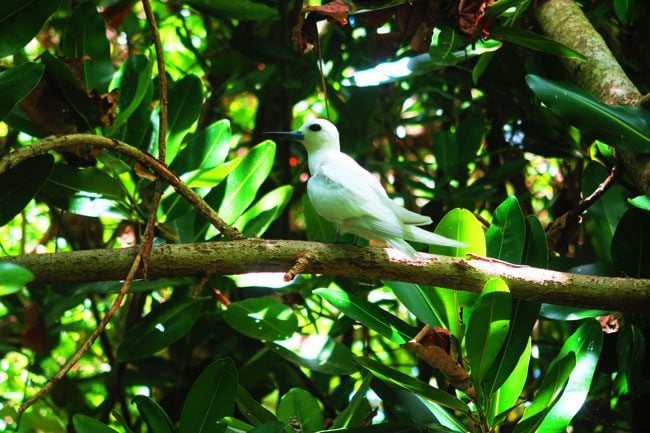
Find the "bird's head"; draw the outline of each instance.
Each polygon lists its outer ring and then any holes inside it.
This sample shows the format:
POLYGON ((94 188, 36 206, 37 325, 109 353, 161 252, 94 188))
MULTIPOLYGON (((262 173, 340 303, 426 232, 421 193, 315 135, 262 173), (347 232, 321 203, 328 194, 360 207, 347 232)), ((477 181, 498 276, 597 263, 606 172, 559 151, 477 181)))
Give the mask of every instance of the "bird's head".
POLYGON ((315 152, 319 150, 329 150, 340 151, 339 134, 336 126, 327 120, 323 119, 315 119, 307 122, 302 125, 299 130, 287 132, 267 132, 263 134, 273 137, 290 139, 301 142, 309 153, 315 152))

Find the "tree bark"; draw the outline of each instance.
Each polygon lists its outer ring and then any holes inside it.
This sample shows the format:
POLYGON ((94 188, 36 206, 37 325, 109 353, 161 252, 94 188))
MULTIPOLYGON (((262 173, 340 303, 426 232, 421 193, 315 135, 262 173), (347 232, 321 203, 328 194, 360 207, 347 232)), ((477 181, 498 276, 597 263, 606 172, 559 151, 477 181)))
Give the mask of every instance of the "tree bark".
MULTIPOLYGON (((547 0, 540 2, 535 11, 538 23, 547 36, 569 47, 585 56, 588 60, 563 59, 565 64, 575 83, 591 93, 606 104, 615 104, 637 106, 641 104, 643 96, 629 79, 599 33, 596 31, 578 5, 574 0, 547 0)), ((617 156, 627 170, 639 191, 645 194, 650 194, 650 154, 641 154, 618 151, 617 156)))
MULTIPOLYGON (((650 279, 612 278, 564 273, 523 266, 518 266, 483 258, 457 258, 420 253, 416 260, 407 259, 394 249, 364 248, 349 245, 277 240, 249 239, 245 240, 189 244, 173 244, 153 248, 148 273, 150 279, 186 276, 221 275, 256 272, 286 272, 295 267, 296 261, 307 257, 308 262, 299 272, 374 279, 394 280, 445 287, 460 290, 479 292, 487 281, 498 276, 507 283, 513 296, 519 299, 579 307, 626 311, 647 311, 650 306, 650 279)), ((31 284, 52 284, 118 280, 125 278, 138 248, 127 249, 93 250, 7 257, 0 257, 0 263, 9 262, 25 266, 33 272, 35 279, 31 284)))

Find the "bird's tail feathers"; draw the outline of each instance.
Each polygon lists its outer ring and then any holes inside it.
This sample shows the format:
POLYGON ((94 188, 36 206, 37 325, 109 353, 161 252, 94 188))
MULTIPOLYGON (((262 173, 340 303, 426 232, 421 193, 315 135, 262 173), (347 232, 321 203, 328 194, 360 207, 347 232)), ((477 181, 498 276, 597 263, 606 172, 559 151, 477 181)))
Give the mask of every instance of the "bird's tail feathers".
POLYGON ((406 226, 405 230, 408 235, 404 237, 405 239, 422 243, 461 248, 468 246, 465 243, 436 234, 414 226, 406 226))
POLYGON ((419 225, 427 225, 433 223, 430 217, 413 212, 406 209, 391 201, 391 207, 396 216, 400 219, 402 223, 406 224, 419 225))
POLYGON ((386 239, 386 242, 407 256, 412 259, 416 259, 416 251, 409 243, 402 239, 396 238, 386 239))

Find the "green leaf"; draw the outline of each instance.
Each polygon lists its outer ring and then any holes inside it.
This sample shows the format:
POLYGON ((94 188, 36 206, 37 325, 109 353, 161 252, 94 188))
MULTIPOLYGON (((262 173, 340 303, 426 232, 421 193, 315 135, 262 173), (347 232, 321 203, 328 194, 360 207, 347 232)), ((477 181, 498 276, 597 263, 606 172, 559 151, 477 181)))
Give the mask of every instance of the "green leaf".
POLYGON ((525 77, 528 84, 538 98, 547 105, 550 110, 578 128, 619 149, 638 153, 650 152, 650 113, 647 109, 624 106, 610 106, 602 103, 590 94, 572 84, 547 80, 538 76, 529 74, 525 77))
POLYGON ((57 163, 53 167, 44 189, 47 188, 50 192, 54 193, 53 188, 58 188, 62 191, 56 193, 65 196, 71 196, 84 191, 96 194, 106 198, 120 201, 125 199, 125 192, 121 183, 113 177, 104 171, 94 167, 84 168, 76 168, 65 163, 57 163))
POLYGON ((39 31, 52 14, 58 9, 63 0, 3 0, 0 4, 0 40, 3 42, 0 45, 0 58, 13 54, 23 48, 39 31))
POLYGON ((242 215, 237 220, 234 225, 237 228, 247 237, 260 237, 268 228, 282 213, 288 204, 293 194, 293 187, 289 185, 284 185, 273 190, 265 195, 242 215))
POLYGON ((433 254, 447 255, 453 257, 464 257, 468 253, 482 255, 486 255, 485 237, 482 226, 473 214, 468 209, 455 208, 448 212, 440 221, 433 232, 451 239, 456 239, 467 244, 467 246, 462 248, 454 247, 448 247, 437 245, 430 245, 429 252, 433 254))
POLYGON ((261 425, 259 425, 251 430, 247 433, 279 433, 285 430, 285 423, 278 421, 268 423, 261 425))
POLYGON ((533 215, 531 215, 525 218, 526 230, 526 236, 524 245, 524 249, 521 263, 532 267, 543 268, 548 268, 548 250, 545 232, 538 218, 533 215))
POLYGON ((627 25, 633 16, 633 8, 631 4, 631 0, 613 0, 613 4, 615 13, 618 19, 623 25, 627 25))
POLYGON ((526 383, 531 355, 531 342, 529 338, 514 367, 501 386, 492 393, 484 393, 487 397, 489 402, 488 409, 488 421, 489 425, 494 426, 504 414, 511 410, 516 403, 526 383))
POLYGON ((554 360, 542 382, 533 402, 526 410, 523 416, 515 428, 514 433, 555 431, 559 432, 563 430, 541 430, 540 425, 553 407, 558 404, 562 394, 568 386, 568 381, 571 373, 575 370, 576 364, 576 353, 569 351, 560 358, 559 356, 554 360))
POLYGON ((76 433, 117 433, 117 431, 111 428, 105 424, 92 418, 85 415, 79 414, 74 414, 72 418, 73 425, 76 433))
POLYGON ((650 195, 642 195, 629 199, 628 200, 629 203, 638 208, 646 211, 650 211, 650 195))
POLYGON ((174 433, 175 429, 174 426, 166 412, 161 408, 155 400, 143 395, 137 395, 133 397, 132 402, 137 405, 138 410, 147 426, 149 433, 174 433))
POLYGON ((243 386, 239 385, 235 402, 236 402, 238 409, 247 420, 254 425, 261 425, 276 422, 277 418, 272 413, 253 398, 243 386))
POLYGON ((477 388, 482 382, 497 356, 508 334, 512 302, 508 287, 503 280, 496 278, 487 282, 480 297, 473 308, 468 324, 465 342, 471 373, 472 380, 477 388))
POLYGON ((40 64, 29 62, 6 70, 0 73, 0 121, 12 110, 12 108, 33 90, 40 80, 43 74, 44 66, 40 64))
POLYGON ((631 208, 624 214, 619 223, 611 243, 611 254, 616 269, 621 272, 630 277, 637 278, 650 278, 650 213, 641 210, 636 208, 631 208))
MULTIPOLYGON (((589 319, 566 341, 556 359, 562 359, 570 352, 574 352, 576 356, 576 362, 575 367, 572 371, 565 389, 558 401, 549 412, 540 425, 539 432, 561 432, 565 430, 571 420, 582 406, 586 399, 600 354, 603 342, 603 337, 600 323, 596 320, 589 319)), ((553 368, 553 362, 549 368, 553 368)))
POLYGON ((25 285, 34 279, 34 275, 27 268, 11 263, 2 262, 4 263, 0 263, 0 296, 8 295, 17 292, 25 285))
POLYGON ((379 379, 389 384, 397 387, 420 395, 444 407, 461 412, 465 414, 470 414, 470 409, 465 403, 454 396, 431 386, 414 377, 405 374, 368 357, 359 357, 355 360, 379 379))
POLYGON ((206 14, 241 20, 265 20, 278 18, 278 10, 265 4, 249 0, 238 0, 235 2, 228 0, 185 0, 187 4, 206 14))
POLYGON ((298 319, 291 308, 279 301, 270 297, 260 297, 258 298, 251 298, 236 302, 231 303, 223 314, 226 323, 234 329, 246 336, 264 341, 283 340, 289 338, 297 330, 298 324, 298 319))
POLYGON ((332 422, 331 429, 345 428, 349 426, 353 427, 356 426, 353 420, 361 418, 362 420, 367 418, 368 414, 364 411, 364 407, 368 409, 368 402, 365 396, 374 377, 372 374, 367 374, 351 399, 349 403, 336 417, 332 422), (363 413, 364 417, 358 417, 359 413, 363 413))
POLYGON ((87 2, 82 2, 75 7, 65 26, 62 41, 62 52, 65 57, 81 59, 87 57, 82 64, 84 80, 88 91, 95 89, 101 94, 107 93, 114 71, 110 55, 110 45, 106 35, 106 27, 103 19, 94 4, 87 2))
POLYGON ((180 175, 198 169, 207 169, 221 165, 225 160, 230 149, 232 138, 230 123, 226 118, 213 123, 202 130, 192 135, 187 144, 170 166, 172 170, 180 175))
POLYGON ((301 199, 307 227, 306 228, 307 239, 313 241, 330 242, 334 240, 336 235, 336 224, 326 220, 316 212, 309 198, 307 193, 304 193, 301 199))
POLYGON ((596 317, 610 314, 612 312, 608 310, 590 309, 586 309, 550 304, 541 304, 540 316, 550 319, 564 321, 573 321, 596 317))
POLYGON ((646 344, 644 334, 641 328, 633 324, 624 326, 618 336, 616 348, 618 364, 618 371, 615 383, 618 395, 630 394, 642 395, 644 388, 645 362, 646 344))
POLYGON ((320 431, 324 428, 324 416, 317 399, 308 392, 299 388, 291 388, 281 399, 278 406, 277 413, 278 418, 286 424, 293 426, 294 430, 304 433, 313 433, 320 431))
POLYGON ((268 346, 271 350, 291 362, 312 371, 326 374, 339 375, 348 375, 357 371, 350 349, 338 343, 329 336, 316 334, 308 335, 296 335, 284 341, 278 341, 268 346))
POLYGON ((355 320, 395 343, 402 344, 413 338, 416 334, 416 330, 409 325, 398 318, 377 306, 352 294, 349 294, 338 288, 331 287, 317 289, 312 292, 322 297, 344 314, 355 320))
POLYGON ((129 56, 121 66, 116 84, 119 91, 119 112, 111 126, 106 128, 106 136, 113 136, 118 129, 134 114, 144 99, 151 85, 151 77, 153 65, 153 61, 143 54, 129 56))
POLYGON ((6 171, 0 175, 0 226, 3 226, 13 219, 32 199, 38 192, 47 179, 52 169, 54 162, 54 158, 49 154, 42 154, 26 160, 11 169, 6 171))
POLYGON ((179 433, 213 433, 217 427, 215 423, 224 417, 233 415, 234 403, 238 389, 238 379, 237 372, 234 362, 229 358, 215 360, 198 377, 190 390, 185 402, 180 416, 179 433))
POLYGON ((154 308, 151 312, 125 333, 123 343, 118 347, 117 354, 119 359, 123 361, 133 361, 150 356, 163 349, 186 335, 192 327, 198 318, 201 310, 201 302, 186 300, 179 302, 170 300, 154 308))
POLYGON ((570 48, 560 43, 541 35, 527 30, 510 27, 497 27, 490 29, 489 37, 491 38, 515 44, 534 50, 562 57, 586 61, 586 57, 570 48))
POLYGON ((487 248, 487 256, 495 258, 515 264, 521 264, 524 250, 526 235, 526 226, 522 211, 516 197, 509 197, 495 209, 492 223, 488 229, 486 234, 487 248))
POLYGON ((231 224, 244 212, 253 201, 260 187, 269 174, 274 162, 276 146, 272 141, 264 141, 253 148, 227 177, 225 184, 221 184, 206 197, 206 201, 211 205, 218 201, 214 198, 223 197, 219 206, 218 213, 225 222, 231 224))
POLYGON ((394 281, 384 281, 383 283, 390 288, 400 302, 419 320, 425 323, 431 327, 439 326, 446 327, 446 322, 442 315, 435 306, 432 300, 435 296, 433 287, 421 286, 417 284, 394 281))
POLYGON ((198 120, 203 102, 202 85, 201 80, 195 75, 189 74, 171 85, 168 92, 168 106, 167 155, 166 162, 169 164, 174 160, 180 149, 181 142, 186 133, 194 124, 198 120))

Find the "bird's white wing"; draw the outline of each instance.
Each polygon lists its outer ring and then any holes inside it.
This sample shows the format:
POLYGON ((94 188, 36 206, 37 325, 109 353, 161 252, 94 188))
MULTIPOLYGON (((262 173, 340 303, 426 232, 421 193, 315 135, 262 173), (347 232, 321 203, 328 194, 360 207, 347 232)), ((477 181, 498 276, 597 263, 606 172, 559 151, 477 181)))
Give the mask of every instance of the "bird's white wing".
POLYGON ((341 224, 350 219, 362 218, 368 216, 380 219, 393 220, 397 218, 392 208, 392 202, 379 182, 373 176, 350 157, 342 153, 336 153, 323 158, 319 163, 308 183, 308 193, 311 201, 317 212, 327 219, 336 223, 341 224))

